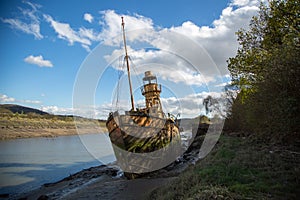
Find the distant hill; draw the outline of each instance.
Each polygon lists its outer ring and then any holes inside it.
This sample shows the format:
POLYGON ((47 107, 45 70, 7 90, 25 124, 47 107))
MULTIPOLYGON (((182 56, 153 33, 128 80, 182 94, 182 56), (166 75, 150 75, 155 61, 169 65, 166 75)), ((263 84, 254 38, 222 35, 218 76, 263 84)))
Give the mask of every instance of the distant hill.
POLYGON ((41 110, 36 109, 27 107, 14 104, 0 104, 0 112, 3 113, 18 113, 22 114, 20 113, 26 114, 33 113, 41 115, 49 115, 49 113, 41 111, 41 110))
POLYGON ((59 115, 49 114, 40 110, 23 106, 12 104, 0 104, 0 140, 36 137, 53 137, 65 135, 71 135, 91 133, 106 133, 107 131, 105 124, 106 124, 106 120, 92 119, 70 115, 59 115))

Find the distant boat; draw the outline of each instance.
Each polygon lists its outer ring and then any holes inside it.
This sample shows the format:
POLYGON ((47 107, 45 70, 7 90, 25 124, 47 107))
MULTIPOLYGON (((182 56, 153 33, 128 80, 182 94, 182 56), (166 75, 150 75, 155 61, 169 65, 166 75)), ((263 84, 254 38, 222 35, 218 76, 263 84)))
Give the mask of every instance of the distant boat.
POLYGON ((163 111, 160 99, 160 95, 162 91, 161 85, 157 83, 157 77, 150 71, 146 71, 143 80, 143 85, 141 88, 141 92, 145 99, 146 108, 139 108, 135 109, 130 76, 130 72, 129 57, 127 53, 126 41, 124 27, 124 21, 122 16, 122 27, 124 44, 126 65, 127 65, 128 78, 131 100, 131 110, 125 112, 125 114, 121 114, 117 111, 110 113, 106 123, 109 134, 117 161, 117 163, 124 171, 125 177, 132 179, 146 172, 150 172, 159 168, 161 163, 162 163, 169 159, 174 161, 178 155, 181 147, 180 130, 179 132, 180 120, 176 117, 168 113, 167 116, 163 111))

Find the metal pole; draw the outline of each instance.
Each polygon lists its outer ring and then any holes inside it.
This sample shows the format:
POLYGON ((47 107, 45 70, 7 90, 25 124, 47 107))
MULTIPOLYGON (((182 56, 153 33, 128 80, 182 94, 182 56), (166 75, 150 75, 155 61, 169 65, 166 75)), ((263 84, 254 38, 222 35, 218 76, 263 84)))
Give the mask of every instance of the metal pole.
POLYGON ((134 107, 134 99, 132 91, 131 79, 130 74, 129 58, 128 56, 126 43, 125 32, 124 27, 125 23, 124 22, 123 17, 121 17, 122 19, 122 25, 123 37, 125 52, 125 57, 127 66, 128 78, 130 90, 131 100, 132 112, 135 108, 134 107))

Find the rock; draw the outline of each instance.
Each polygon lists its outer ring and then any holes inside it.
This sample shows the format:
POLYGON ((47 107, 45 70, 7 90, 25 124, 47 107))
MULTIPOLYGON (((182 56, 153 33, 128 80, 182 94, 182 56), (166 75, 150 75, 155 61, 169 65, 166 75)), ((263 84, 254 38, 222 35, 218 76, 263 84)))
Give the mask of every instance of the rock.
POLYGON ((4 194, 0 194, 0 198, 8 198, 9 196, 9 194, 7 193, 2 193, 4 194))
POLYGON ((50 198, 46 195, 41 195, 40 198, 39 196, 37 200, 48 200, 50 198))

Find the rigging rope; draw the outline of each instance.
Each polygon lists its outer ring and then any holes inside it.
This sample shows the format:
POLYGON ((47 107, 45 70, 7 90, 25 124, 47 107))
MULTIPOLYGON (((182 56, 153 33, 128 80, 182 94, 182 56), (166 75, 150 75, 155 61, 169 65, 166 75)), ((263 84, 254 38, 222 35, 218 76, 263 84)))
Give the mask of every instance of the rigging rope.
POLYGON ((134 73, 137 78, 136 78, 138 82, 138 83, 141 87, 143 84, 138 76, 138 73, 136 69, 137 69, 134 63, 131 58, 130 56, 129 59, 130 60, 132 64, 131 67, 132 65, 131 69, 132 68, 134 73))

